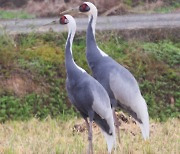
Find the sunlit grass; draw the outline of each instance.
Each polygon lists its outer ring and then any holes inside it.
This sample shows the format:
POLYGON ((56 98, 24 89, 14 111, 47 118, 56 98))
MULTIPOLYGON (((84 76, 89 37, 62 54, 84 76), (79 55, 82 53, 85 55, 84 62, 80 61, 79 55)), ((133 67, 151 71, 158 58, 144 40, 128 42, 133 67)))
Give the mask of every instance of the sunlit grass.
MULTIPOLYGON (((34 118, 29 121, 25 122, 20 122, 11 121, 0 125, 0 153, 7 154, 20 154, 29 153, 27 154, 35 153, 52 154, 56 153, 63 154, 82 154, 86 153, 88 144, 87 137, 87 131, 81 132, 73 131, 74 124, 82 124, 84 121, 81 119, 73 119, 68 121, 56 120, 49 118, 45 119, 47 120, 40 121, 34 118)), ((139 128, 136 124, 127 124, 123 123, 121 126, 121 143, 117 143, 117 153, 121 153, 125 154, 128 153, 139 154, 143 153, 152 154, 171 154, 169 153, 177 154, 180 150, 180 128, 179 130, 180 120, 178 119, 171 119, 164 123, 158 123, 151 120, 151 132, 149 141, 144 141, 141 136, 139 128)), ((96 154, 103 154, 107 153, 105 141, 98 127, 93 127, 93 136, 94 150, 96 154)))

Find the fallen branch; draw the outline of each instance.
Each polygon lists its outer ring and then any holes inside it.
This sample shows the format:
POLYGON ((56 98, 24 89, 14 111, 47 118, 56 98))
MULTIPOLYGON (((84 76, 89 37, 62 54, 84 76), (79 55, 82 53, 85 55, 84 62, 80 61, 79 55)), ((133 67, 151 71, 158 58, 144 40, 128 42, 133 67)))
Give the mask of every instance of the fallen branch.
POLYGON ((107 16, 117 10, 121 8, 124 8, 128 10, 128 6, 124 5, 126 4, 121 3, 118 5, 113 7, 102 14, 102 16, 107 16))

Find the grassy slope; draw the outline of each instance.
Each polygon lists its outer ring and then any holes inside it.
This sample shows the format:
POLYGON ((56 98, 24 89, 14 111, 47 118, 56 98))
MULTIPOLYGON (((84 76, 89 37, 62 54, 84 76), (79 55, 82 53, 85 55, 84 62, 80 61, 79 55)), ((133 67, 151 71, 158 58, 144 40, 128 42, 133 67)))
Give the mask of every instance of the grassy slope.
MULTIPOLYGON (((47 118, 46 120, 40 121, 36 119, 32 119, 27 122, 20 122, 10 121, 0 125, 0 153, 9 154, 15 154, 26 153, 30 154, 35 153, 40 153, 47 154, 51 153, 64 154, 69 154, 86 153, 86 148, 88 144, 87 137, 87 131, 79 132, 73 131, 74 123, 82 124, 83 120, 76 119, 72 119, 67 121, 55 120, 50 119, 52 118, 47 118)), ((130 154, 128 153, 139 154, 159 154, 168 154, 172 153, 174 154, 178 154, 180 149, 180 128, 179 130, 180 121, 176 119, 171 119, 164 123, 159 123, 151 121, 151 136, 148 142, 143 141, 138 126, 134 124, 122 124, 121 129, 121 144, 117 143, 117 153, 130 154)), ((105 141, 99 129, 97 127, 93 129, 93 139, 95 154, 103 154, 107 153, 105 141)))
MULTIPOLYGON (((68 102, 67 95, 65 91, 65 80, 64 55, 64 48, 66 37, 65 33, 60 35, 54 33, 49 34, 40 35, 31 34, 27 36, 22 35, 13 39, 7 35, 1 36, 0 41, 0 93, 0 121, 5 121, 9 119, 20 120, 25 120, 35 116, 39 118, 44 118, 50 115, 53 117, 60 117, 75 116, 75 112, 67 106, 68 102)), ((179 42, 175 42, 168 40, 161 40, 154 42, 130 41, 122 40, 116 33, 105 33, 102 35, 98 35, 97 39, 99 46, 117 61, 129 69, 134 75, 140 84, 141 91, 148 104, 150 116, 154 119, 165 120, 170 117, 179 117, 180 99, 180 83, 179 68, 178 70, 180 59, 180 46, 179 42)), ((73 46, 74 56, 78 64, 89 72, 90 72, 86 62, 85 53, 85 38, 77 35, 73 46)))

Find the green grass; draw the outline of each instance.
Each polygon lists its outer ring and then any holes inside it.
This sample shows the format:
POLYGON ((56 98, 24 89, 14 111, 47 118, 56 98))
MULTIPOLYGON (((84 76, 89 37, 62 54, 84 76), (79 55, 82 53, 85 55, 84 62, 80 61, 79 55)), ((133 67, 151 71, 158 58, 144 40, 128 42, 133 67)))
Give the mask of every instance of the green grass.
MULTIPOLYGON (((28 35, 20 35, 14 38, 10 37, 5 32, 5 35, 0 36, 0 66, 1 70, 0 75, 1 78, 0 83, 0 121, 4 122, 10 119, 13 120, 26 120, 35 116, 41 119, 45 118, 49 115, 52 117, 64 117, 62 118, 77 116, 76 112, 70 106, 65 88, 65 81, 66 75, 64 63, 64 49, 67 33, 59 34, 54 33, 38 35, 33 33, 28 35)), ((97 40, 99 47, 121 64, 130 70, 138 81, 143 95, 147 102, 149 113, 151 118, 162 121, 166 121, 168 118, 179 117, 180 99, 180 75, 179 67, 180 57, 180 43, 169 40, 156 40, 156 42, 149 41, 145 42, 132 40, 128 41, 121 39, 116 33, 106 33, 108 34, 98 35, 97 40)), ((85 37, 81 35, 77 35, 74 41, 73 52, 76 63, 82 67, 90 73, 86 60, 85 53, 85 37)))
MULTIPOLYGON (((13 121, 9 121, 3 124, 0 124, 0 153, 4 154, 8 154, 33 153, 40 153, 47 154, 51 153, 64 154, 69 154, 86 153, 88 144, 87 135, 87 130, 84 122, 82 119, 72 118, 71 120, 65 121, 60 120, 56 119, 52 119, 48 117, 44 120, 40 121, 38 119, 34 118, 28 121, 22 122, 13 121), (85 131, 78 132, 74 127, 74 125, 79 125, 80 127, 85 129, 85 131)), ((180 128, 179 130, 180 120, 178 119, 170 119, 166 122, 162 123, 151 121, 150 128, 150 138, 147 142, 143 140, 138 125, 131 123, 121 123, 120 129, 121 143, 117 143, 117 149, 116 153, 121 153, 126 154, 131 153, 158 154, 156 153, 170 154, 168 153, 178 154, 180 149, 180 128)), ((93 134, 94 154, 106 154, 107 150, 105 140, 98 127, 93 127, 93 134)))
POLYGON ((180 2, 173 1, 168 3, 170 4, 168 5, 166 5, 162 7, 155 9, 155 12, 160 13, 170 13, 177 9, 178 8, 180 8, 180 2))
POLYGON ((35 15, 29 14, 23 11, 20 11, 16 10, 18 11, 13 10, 15 11, 9 10, 0 10, 0 19, 24 19, 35 18, 35 15))
POLYGON ((137 13, 169 13, 176 12, 176 10, 179 10, 180 6, 180 1, 178 0, 165 0, 161 1, 153 0, 148 0, 148 2, 147 4, 145 0, 123 0, 123 2, 126 6, 130 12, 134 12, 135 11, 137 13))

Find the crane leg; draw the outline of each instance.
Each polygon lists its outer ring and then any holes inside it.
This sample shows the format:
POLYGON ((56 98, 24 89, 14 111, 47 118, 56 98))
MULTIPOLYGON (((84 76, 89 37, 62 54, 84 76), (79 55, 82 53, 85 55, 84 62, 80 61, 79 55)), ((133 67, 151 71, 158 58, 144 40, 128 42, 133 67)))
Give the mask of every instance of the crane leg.
POLYGON ((120 129, 119 128, 120 124, 115 113, 115 108, 111 109, 113 110, 113 116, 116 129, 118 135, 118 139, 119 143, 121 143, 120 134, 120 129))
POLYGON ((93 154, 93 150, 92 139, 92 121, 90 121, 89 126, 89 135, 88 133, 89 146, 90 148, 91 154, 93 154))
POLYGON ((85 119, 88 130, 88 142, 89 140, 88 152, 86 153, 91 154, 93 154, 93 150, 92 139, 92 121, 90 120, 89 124, 87 119, 85 119))

